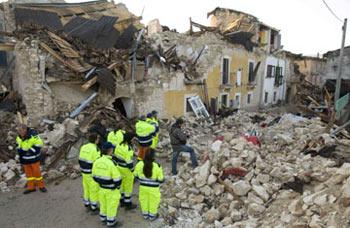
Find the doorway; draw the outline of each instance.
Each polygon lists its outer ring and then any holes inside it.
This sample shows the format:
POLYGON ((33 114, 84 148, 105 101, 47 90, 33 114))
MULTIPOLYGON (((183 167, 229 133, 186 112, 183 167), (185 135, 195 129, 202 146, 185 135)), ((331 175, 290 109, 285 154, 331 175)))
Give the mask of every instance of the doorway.
POLYGON ((122 115, 128 118, 131 118, 133 113, 133 100, 131 98, 125 97, 121 97, 116 99, 115 100, 112 104, 113 104, 114 109, 119 110, 122 115))

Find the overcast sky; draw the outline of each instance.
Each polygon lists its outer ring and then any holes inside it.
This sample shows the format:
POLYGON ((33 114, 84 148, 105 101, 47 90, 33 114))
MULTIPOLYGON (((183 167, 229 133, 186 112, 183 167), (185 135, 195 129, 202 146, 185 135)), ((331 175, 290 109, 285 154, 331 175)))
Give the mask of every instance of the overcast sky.
MULTIPOLYGON (((209 21, 206 16, 207 12, 212 11, 216 6, 239 10, 256 16, 263 22, 281 30, 282 38, 282 44, 285 50, 310 55, 316 55, 318 52, 322 54, 330 50, 338 49, 341 44, 341 31, 342 23, 335 18, 328 10, 321 0, 120 0, 122 1, 115 0, 116 3, 121 2, 125 3, 129 10, 136 15, 140 15, 144 7, 142 22, 146 24, 153 19, 158 18, 161 24, 176 29, 181 32, 186 32, 189 28, 189 16, 196 22, 203 24, 209 25, 209 21)), ((346 17, 350 19, 350 0, 325 0, 333 10, 342 20, 346 17)), ((346 45, 350 45, 350 26, 348 26, 346 45)), ((78 2, 81 0, 68 0, 68 2, 78 2)))
MULTIPOLYGON (((123 0, 114 2, 124 2, 131 12, 137 15, 141 13, 144 6, 143 21, 145 23, 155 18, 159 18, 161 24, 176 29, 181 32, 189 30, 189 16, 193 20, 200 23, 209 25, 209 21, 206 14, 217 6, 239 10, 248 13, 252 14, 271 26, 280 29, 282 34, 282 43, 285 49, 296 53, 311 54, 315 55, 319 52, 321 54, 330 50, 339 49, 341 42, 341 31, 342 23, 339 21, 330 13, 321 0, 123 0)), ((338 16, 342 19, 346 17, 350 18, 350 0, 325 0, 328 4, 338 16)), ((347 33, 346 45, 350 45, 350 24, 347 33)))

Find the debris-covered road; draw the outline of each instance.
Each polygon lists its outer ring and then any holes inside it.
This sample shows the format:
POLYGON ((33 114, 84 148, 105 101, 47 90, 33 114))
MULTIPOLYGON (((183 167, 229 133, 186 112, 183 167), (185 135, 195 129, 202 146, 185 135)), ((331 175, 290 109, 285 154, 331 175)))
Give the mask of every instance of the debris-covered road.
MULTIPOLYGON (((106 227, 100 223, 98 215, 92 215, 86 212, 81 200, 81 179, 79 178, 74 180, 69 179, 56 186, 52 184, 48 186, 48 192, 44 194, 38 191, 29 195, 23 195, 21 191, 17 191, 5 193, 1 193, 0 198, 0 227, 5 228, 13 227, 14 228, 28 228, 49 227, 53 228, 72 227, 106 227)), ((119 209, 118 216, 123 222, 123 227, 129 228, 138 227, 150 227, 149 222, 145 221, 140 214, 138 209, 126 212, 124 209, 119 209)))

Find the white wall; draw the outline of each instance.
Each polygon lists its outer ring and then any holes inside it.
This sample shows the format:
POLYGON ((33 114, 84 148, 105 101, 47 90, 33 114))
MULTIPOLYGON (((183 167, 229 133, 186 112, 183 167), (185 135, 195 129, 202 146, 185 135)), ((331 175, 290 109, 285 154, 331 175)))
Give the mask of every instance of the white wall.
POLYGON ((261 105, 264 106, 270 105, 275 103, 279 100, 284 100, 285 98, 286 85, 285 76, 286 78, 285 71, 286 66, 285 64, 285 60, 272 56, 268 56, 266 60, 264 78, 264 84, 262 93, 261 105), (275 78, 273 77, 266 77, 267 75, 267 66, 270 65, 282 67, 283 82, 281 86, 277 87, 274 86, 275 78), (265 103, 265 92, 268 92, 268 99, 267 103, 265 103), (277 92, 276 101, 273 101, 273 96, 274 92, 277 92))

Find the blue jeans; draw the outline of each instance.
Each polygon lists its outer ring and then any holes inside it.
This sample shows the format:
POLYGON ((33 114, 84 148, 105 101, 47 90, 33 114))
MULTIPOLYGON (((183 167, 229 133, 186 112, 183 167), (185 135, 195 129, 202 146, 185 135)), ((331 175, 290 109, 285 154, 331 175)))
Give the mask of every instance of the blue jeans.
POLYGON ((196 155, 193 148, 189 146, 185 145, 183 145, 174 147, 173 148, 172 167, 172 174, 175 175, 177 174, 177 161, 179 156, 181 152, 185 152, 190 153, 191 163, 192 161, 192 167, 194 168, 198 166, 198 164, 197 160, 196 155))

